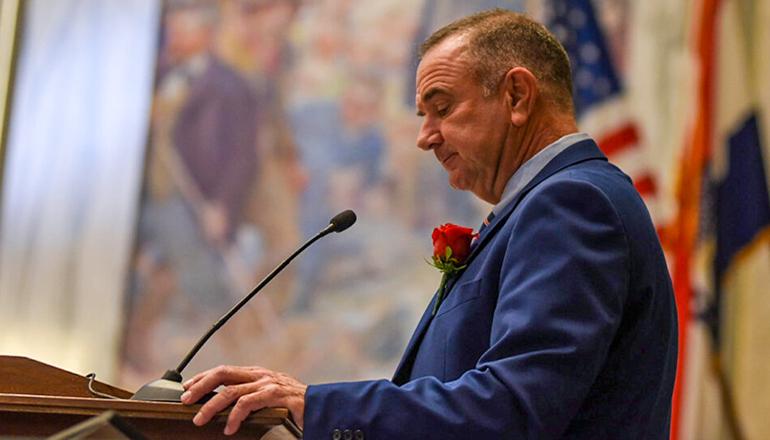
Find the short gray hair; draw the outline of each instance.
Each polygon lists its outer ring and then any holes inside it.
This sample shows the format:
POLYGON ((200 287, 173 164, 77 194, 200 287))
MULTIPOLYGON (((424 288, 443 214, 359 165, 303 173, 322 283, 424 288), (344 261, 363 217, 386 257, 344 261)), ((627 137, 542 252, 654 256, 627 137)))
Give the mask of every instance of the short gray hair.
POLYGON ((473 66, 473 72, 487 96, 492 94, 498 87, 503 75, 510 69, 518 66, 527 68, 544 86, 545 95, 555 102, 559 108, 572 112, 574 108, 572 98, 572 82, 569 59, 566 51, 556 38, 543 26, 525 15, 503 9, 493 9, 464 17, 445 26, 433 33, 420 47, 420 59, 430 50, 450 36, 468 36, 467 51, 473 66))

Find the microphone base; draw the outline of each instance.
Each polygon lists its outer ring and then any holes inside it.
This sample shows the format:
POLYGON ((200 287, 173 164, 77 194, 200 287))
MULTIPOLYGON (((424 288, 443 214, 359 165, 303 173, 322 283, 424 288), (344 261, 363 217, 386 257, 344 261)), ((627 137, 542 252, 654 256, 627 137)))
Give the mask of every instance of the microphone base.
POLYGON ((131 400, 153 401, 170 402, 181 402, 181 396, 185 391, 181 383, 166 379, 159 379, 143 385, 131 398, 131 400))
MULTIPOLYGON (((175 370, 168 370, 161 379, 158 379, 144 385, 131 397, 131 400, 168 402, 181 403, 181 395, 186 391, 181 383, 183 378, 180 373, 175 370)), ((199 399, 195 404, 201 404, 206 402, 217 394, 213 391, 208 393, 199 399)))

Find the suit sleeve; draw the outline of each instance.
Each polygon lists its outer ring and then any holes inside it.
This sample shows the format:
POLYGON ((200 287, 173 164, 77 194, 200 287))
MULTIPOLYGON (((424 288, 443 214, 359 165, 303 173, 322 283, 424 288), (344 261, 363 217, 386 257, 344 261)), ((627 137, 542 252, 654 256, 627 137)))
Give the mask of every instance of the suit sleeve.
POLYGON ((384 380, 310 386, 306 394, 305 437, 312 439, 333 438, 334 429, 360 431, 366 439, 416 439, 431 438, 454 439, 483 438, 514 438, 543 439, 559 437, 577 412, 602 366, 620 321, 628 285, 629 263, 627 237, 618 215, 607 196, 591 183, 562 178, 554 182, 544 182, 525 197, 517 208, 502 261, 498 297, 492 323, 489 348, 480 358, 475 368, 453 381, 444 383, 433 377, 418 378, 400 387, 384 380))

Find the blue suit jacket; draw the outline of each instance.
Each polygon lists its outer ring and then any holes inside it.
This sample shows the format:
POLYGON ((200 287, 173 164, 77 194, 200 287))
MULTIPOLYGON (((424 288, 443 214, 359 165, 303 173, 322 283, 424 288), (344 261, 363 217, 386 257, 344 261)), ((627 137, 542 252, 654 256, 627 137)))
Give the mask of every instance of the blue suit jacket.
POLYGON ((306 396, 305 437, 309 439, 343 438, 390 439, 668 439, 672 391, 676 368, 677 340, 676 312, 670 278, 654 227, 644 205, 627 176, 608 162, 593 141, 582 141, 570 147, 553 159, 493 221, 477 240, 466 270, 454 280, 436 316, 431 318, 432 302, 426 309, 392 381, 381 380, 309 386, 306 396))

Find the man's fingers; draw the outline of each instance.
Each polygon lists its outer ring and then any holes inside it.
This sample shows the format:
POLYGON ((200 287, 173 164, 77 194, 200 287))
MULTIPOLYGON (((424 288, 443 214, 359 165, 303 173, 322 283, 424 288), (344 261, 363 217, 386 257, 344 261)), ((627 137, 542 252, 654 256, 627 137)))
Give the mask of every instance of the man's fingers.
POLYGON ((216 414, 224 410, 233 402, 237 400, 242 396, 255 390, 253 384, 243 384, 241 385, 234 385, 225 387, 212 398, 202 406, 192 421, 199 426, 209 422, 216 414))
POLYGON ((186 389, 189 389, 189 387, 195 384, 207 374, 208 374, 210 370, 208 370, 197 374, 183 383, 183 387, 186 389))
POLYGON ((187 390, 182 397, 182 402, 186 404, 191 404, 196 402, 207 393, 212 391, 221 385, 227 385, 251 382, 260 378, 267 370, 257 367, 244 367, 220 366, 213 369, 206 371, 195 376, 184 384, 187 390))
POLYGON ((265 393, 259 390, 252 393, 241 396, 236 403, 230 412, 224 432, 227 435, 232 435, 239 429, 242 422, 248 417, 251 412, 257 411, 270 405, 265 400, 265 393))
POLYGON ((184 404, 194 404, 204 395, 208 392, 199 383, 210 374, 212 370, 207 370, 196 375, 182 384, 185 391, 181 396, 181 402, 184 404))
POLYGON ((237 402, 229 414, 225 434, 234 434, 251 412, 270 407, 287 407, 296 421, 302 427, 303 422, 306 385, 283 373, 278 373, 259 367, 243 367, 221 366, 196 375, 183 384, 186 389, 182 399, 185 404, 194 403, 204 395, 222 385, 227 385, 199 409, 192 422, 199 426, 205 424, 234 402, 237 402))

